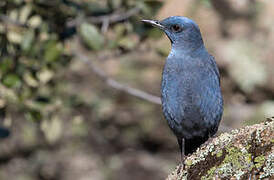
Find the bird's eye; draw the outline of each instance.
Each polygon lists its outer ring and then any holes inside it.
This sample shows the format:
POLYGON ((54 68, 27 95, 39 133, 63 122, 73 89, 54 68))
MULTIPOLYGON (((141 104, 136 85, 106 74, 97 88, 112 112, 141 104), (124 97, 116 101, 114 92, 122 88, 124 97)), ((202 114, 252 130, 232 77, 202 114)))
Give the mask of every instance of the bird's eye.
POLYGON ((182 27, 176 24, 171 26, 171 30, 174 32, 181 32, 182 31, 182 27))

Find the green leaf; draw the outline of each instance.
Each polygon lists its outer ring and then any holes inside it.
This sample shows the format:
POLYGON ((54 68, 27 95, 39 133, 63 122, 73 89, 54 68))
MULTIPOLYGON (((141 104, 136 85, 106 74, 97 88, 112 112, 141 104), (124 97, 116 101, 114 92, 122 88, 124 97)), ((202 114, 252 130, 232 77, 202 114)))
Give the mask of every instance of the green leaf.
POLYGON ((32 42, 33 44, 34 36, 34 32, 31 30, 27 32, 23 38, 22 42, 21 43, 21 47, 23 51, 28 52, 31 48, 32 42))
POLYGON ((53 78, 54 74, 52 71, 46 68, 43 68, 42 70, 37 73, 37 76, 40 82, 44 84, 45 84, 53 78))
POLYGON ((128 36, 121 38, 118 42, 118 44, 119 46, 124 48, 127 49, 131 50, 131 49, 135 48, 138 43, 138 37, 133 35, 129 36, 128 36))
POLYGON ((31 120, 29 121, 40 122, 38 121, 42 120, 42 115, 40 111, 31 109, 27 111, 25 115, 26 119, 31 120))
POLYGON ((42 24, 42 20, 40 16, 36 15, 34 16, 32 16, 28 21, 28 25, 33 28, 37 28, 42 24))
POLYGON ((61 43, 57 43, 56 41, 50 41, 46 44, 45 49, 44 59, 48 62, 52 62, 58 60, 63 51, 63 48, 61 43))
POLYGON ((27 4, 28 5, 23 6, 21 9, 19 18, 19 22, 24 24, 24 22, 25 24, 32 10, 32 7, 31 6, 27 4))
POLYGON ((9 74, 5 76, 3 82, 4 85, 10 88, 13 87, 19 87, 21 84, 20 78, 15 74, 9 74))
POLYGON ((1 73, 5 73, 12 67, 13 63, 12 59, 10 57, 7 57, 3 58, 0 64, 0 69, 1 73))
POLYGON ((44 132, 46 138, 49 143, 53 143, 57 141, 61 136, 62 134, 63 124, 61 120, 56 116, 57 117, 53 117, 51 120, 47 121, 43 121, 41 127, 41 128, 44 132))
POLYGON ((19 44, 21 43, 23 38, 23 34, 21 32, 13 31, 8 31, 7 33, 7 37, 10 42, 15 44, 19 44))
POLYGON ((99 50, 103 47, 104 41, 104 37, 101 35, 96 27, 96 26, 87 23, 83 23, 80 27, 80 35, 84 43, 90 48, 94 50, 99 50))
POLYGON ((39 85, 37 81, 33 76, 31 73, 27 72, 23 75, 23 77, 24 79, 27 84, 32 87, 37 87, 39 85))

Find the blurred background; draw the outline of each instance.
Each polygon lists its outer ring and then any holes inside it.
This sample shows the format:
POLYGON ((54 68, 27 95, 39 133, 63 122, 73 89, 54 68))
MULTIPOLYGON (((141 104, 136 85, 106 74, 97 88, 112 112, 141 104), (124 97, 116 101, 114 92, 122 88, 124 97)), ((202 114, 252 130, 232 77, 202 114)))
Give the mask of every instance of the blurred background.
POLYGON ((176 140, 163 117, 159 103, 161 72, 170 48, 170 43, 163 33, 140 22, 141 19, 162 19, 172 15, 186 16, 195 20, 200 27, 206 47, 215 58, 220 69, 222 89, 225 102, 225 109, 219 133, 235 128, 258 123, 266 118, 274 115, 274 20, 274 1, 264 0, 135 0, 0 0, 0 109, 0 138, 0 179, 19 180, 83 180, 164 179, 180 161, 179 151, 176 140))

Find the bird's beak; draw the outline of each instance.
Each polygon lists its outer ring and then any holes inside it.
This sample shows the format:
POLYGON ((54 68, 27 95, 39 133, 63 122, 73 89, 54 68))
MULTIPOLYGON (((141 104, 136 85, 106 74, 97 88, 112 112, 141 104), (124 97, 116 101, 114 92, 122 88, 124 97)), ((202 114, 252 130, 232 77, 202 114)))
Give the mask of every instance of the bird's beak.
POLYGON ((159 21, 155 20, 142 20, 142 22, 149 24, 160 29, 164 30, 166 28, 164 26, 159 23, 159 21))

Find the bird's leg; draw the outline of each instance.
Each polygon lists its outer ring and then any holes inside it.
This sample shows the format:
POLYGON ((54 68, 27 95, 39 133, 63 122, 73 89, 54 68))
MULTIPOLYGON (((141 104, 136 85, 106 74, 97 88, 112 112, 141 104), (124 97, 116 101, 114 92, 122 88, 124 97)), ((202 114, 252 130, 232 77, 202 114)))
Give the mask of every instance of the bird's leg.
POLYGON ((185 166, 185 161, 184 163, 185 159, 185 140, 183 137, 181 140, 181 163, 184 170, 185 166))
POLYGON ((177 174, 179 174, 182 168, 184 171, 185 165, 184 161, 185 159, 185 139, 180 137, 177 137, 178 143, 180 148, 181 156, 181 163, 177 171, 177 174))

